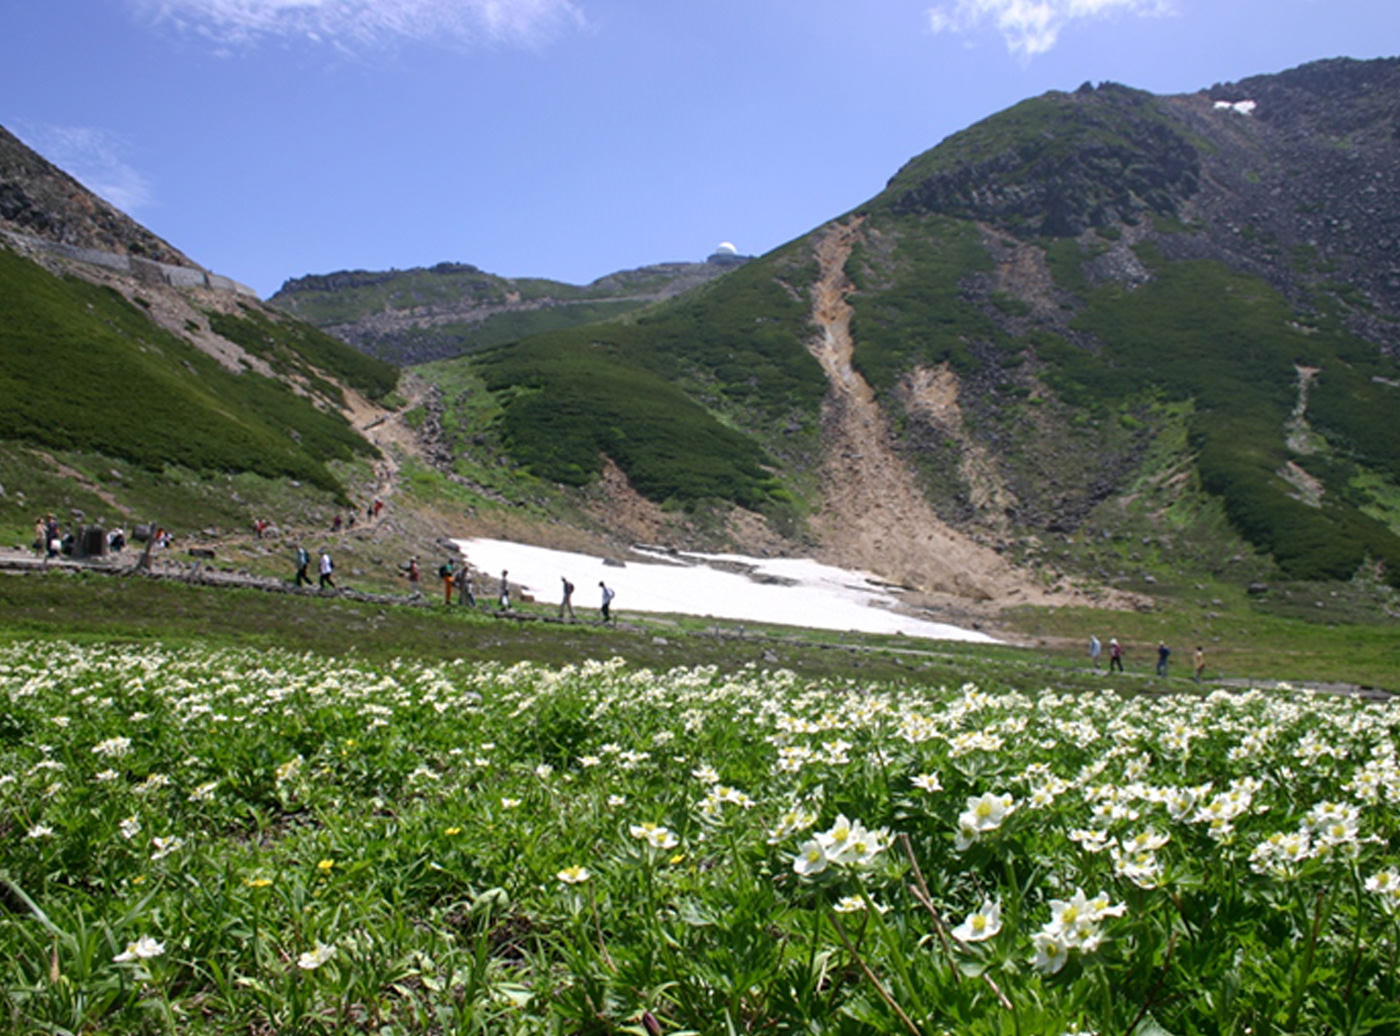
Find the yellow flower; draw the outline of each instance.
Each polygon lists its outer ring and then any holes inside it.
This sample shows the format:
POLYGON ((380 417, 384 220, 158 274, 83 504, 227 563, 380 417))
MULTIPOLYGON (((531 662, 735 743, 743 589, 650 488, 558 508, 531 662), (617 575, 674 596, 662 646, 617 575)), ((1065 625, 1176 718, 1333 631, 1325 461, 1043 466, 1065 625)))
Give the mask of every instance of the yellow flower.
POLYGON ((318 870, 324 873, 330 872, 335 865, 333 859, 323 859, 316 864, 318 870))
POLYGON ((460 834, 462 829, 454 826, 445 829, 443 833, 447 836, 454 836, 460 834))
POLYGON ((263 877, 257 878, 244 878, 244 885, 251 888, 262 888, 270 886, 273 883, 271 879, 263 877))

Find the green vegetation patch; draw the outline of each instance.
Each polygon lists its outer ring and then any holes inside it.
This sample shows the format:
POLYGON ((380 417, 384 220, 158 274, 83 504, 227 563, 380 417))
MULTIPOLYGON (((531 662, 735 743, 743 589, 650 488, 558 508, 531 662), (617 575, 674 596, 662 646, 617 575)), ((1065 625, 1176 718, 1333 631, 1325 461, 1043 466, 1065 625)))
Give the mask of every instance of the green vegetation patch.
POLYGON ((766 511, 788 506, 788 494, 767 470, 768 457, 747 429, 770 432, 794 418, 814 426, 825 391, 825 377, 805 346, 810 306, 798 286, 809 282, 814 269, 783 257, 741 267, 690 295, 658 307, 636 320, 566 329, 482 353, 472 360, 499 406, 498 432, 508 452, 539 477, 578 486, 597 478, 605 453, 621 467, 635 488, 652 500, 689 506, 708 499, 724 499, 766 511))
POLYGON ((661 502, 693 503, 708 498, 725 498, 759 510, 773 504, 781 487, 764 469, 764 455, 754 441, 720 423, 667 380, 615 358, 614 349, 603 343, 581 350, 569 343, 537 339, 489 357, 482 365, 487 389, 502 396, 502 437, 511 454, 537 476, 571 485, 584 485, 598 476, 603 455, 611 457, 627 474, 632 485, 646 497, 661 502))
POLYGON ((936 366, 947 361, 963 375, 980 367, 971 350, 974 342, 994 341, 1000 337, 993 321, 964 296, 961 285, 966 277, 991 271, 993 265, 975 225, 965 221, 936 216, 904 219, 874 218, 865 240, 854 249, 847 268, 858 291, 849 299, 854 311, 850 330, 856 344, 852 362, 875 389, 887 393, 903 373, 916 366, 936 366))
POLYGON ((1091 290, 1075 327, 1093 333, 1103 346, 1097 353, 1046 335, 1037 347, 1048 362, 1046 377, 1070 401, 1099 406, 1125 401, 1149 385, 1169 400, 1194 400, 1196 410, 1190 429, 1203 487, 1222 498, 1233 524, 1253 543, 1273 554, 1291 576, 1301 579, 1348 579, 1370 557, 1386 561, 1391 580, 1400 580, 1400 537, 1349 502, 1351 473, 1356 467, 1396 475, 1400 435, 1386 415, 1395 390, 1371 379, 1376 368, 1371 347, 1335 329, 1300 330, 1286 301, 1266 283, 1210 261, 1166 262, 1149 246, 1139 250, 1154 272, 1154 280, 1135 290, 1112 284, 1091 290), (1309 415, 1319 431, 1354 467, 1327 467, 1327 492, 1320 508, 1294 498, 1277 472, 1292 459, 1283 430, 1298 396, 1298 364, 1322 369, 1310 399, 1309 415))
POLYGON ((194 347, 152 324, 146 314, 113 291, 68 278, 59 278, 6 250, 0 252, 0 394, 8 402, 0 412, 0 436, 52 449, 91 451, 156 469, 175 463, 197 471, 247 472, 300 479, 328 489, 338 486, 324 462, 375 452, 338 414, 324 412, 277 381, 250 373, 233 374, 194 347))
POLYGON ((273 318, 240 303, 242 317, 214 312, 208 313, 211 329, 266 360, 280 373, 296 373, 307 379, 326 399, 343 406, 343 396, 335 386, 328 383, 321 375, 329 374, 375 401, 386 396, 397 386, 398 372, 392 365, 363 353, 300 320, 273 318))
POLYGON ((471 1036, 648 1032, 962 1033, 1383 1033, 1400 1026, 1400 981, 1391 950, 1400 898, 1400 818, 1386 801, 1398 715, 1359 698, 1290 691, 1206 694, 1184 680, 1094 676, 1097 687, 1151 686, 1156 693, 1035 691, 962 662, 915 681, 808 680, 789 670, 632 669, 619 659, 560 666, 186 646, 13 640, 0 646, 0 809, 8 839, 0 921, 0 1007, 16 1032, 247 1033, 450 1032, 471 1036))

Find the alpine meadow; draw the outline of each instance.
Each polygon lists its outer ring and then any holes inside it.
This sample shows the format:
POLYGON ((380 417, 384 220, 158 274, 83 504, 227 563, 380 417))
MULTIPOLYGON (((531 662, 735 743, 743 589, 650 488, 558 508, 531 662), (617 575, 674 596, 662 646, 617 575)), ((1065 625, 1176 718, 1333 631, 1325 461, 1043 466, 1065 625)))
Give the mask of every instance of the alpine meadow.
POLYGON ((1351 1034, 1400 1032, 1400 323, 1400 59, 1334 59, 1173 96, 1106 81, 1025 99, 913 157, 872 198, 770 251, 624 269, 585 285, 489 273, 467 262, 293 275, 271 298, 204 267, 0 129, 0 1031, 57 1034, 978 1034, 1351 1034), (810 626, 713 616, 690 580, 705 565, 801 595, 801 579, 761 573, 760 560, 803 559, 853 577, 899 615, 974 633, 965 641, 839 629, 812 603, 810 626), (568 567, 543 585, 486 556, 483 540, 553 549, 568 567), (689 611, 645 612, 625 588, 641 565, 662 565, 689 611))

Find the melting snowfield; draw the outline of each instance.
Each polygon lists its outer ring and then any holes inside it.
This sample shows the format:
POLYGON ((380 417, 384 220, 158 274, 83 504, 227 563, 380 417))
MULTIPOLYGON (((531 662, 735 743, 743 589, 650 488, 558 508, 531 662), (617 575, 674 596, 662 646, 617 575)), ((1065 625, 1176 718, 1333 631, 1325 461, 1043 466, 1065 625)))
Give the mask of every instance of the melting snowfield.
POLYGON ((510 584, 520 586, 538 602, 559 604, 564 576, 575 585, 573 604, 580 617, 595 617, 601 601, 600 580, 614 590, 613 613, 642 612, 672 613, 844 631, 906 635, 930 639, 993 643, 985 634, 894 612, 896 597, 864 575, 802 559, 763 559, 730 554, 675 553, 638 547, 621 566, 593 556, 489 539, 456 540, 478 577, 477 598, 490 599, 496 595, 502 570, 508 570, 510 584))

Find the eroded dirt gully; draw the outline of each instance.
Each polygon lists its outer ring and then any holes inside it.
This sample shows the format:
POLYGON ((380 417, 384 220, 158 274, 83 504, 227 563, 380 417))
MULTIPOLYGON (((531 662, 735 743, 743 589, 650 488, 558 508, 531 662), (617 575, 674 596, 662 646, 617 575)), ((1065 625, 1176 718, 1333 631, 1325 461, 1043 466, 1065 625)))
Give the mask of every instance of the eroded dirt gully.
POLYGON ((821 474, 824 503, 812 523, 822 545, 821 561, 870 572, 954 606, 1071 603, 1075 594, 1047 592, 1038 586, 1033 575, 1015 568, 998 554, 942 522, 920 490, 912 469, 894 451, 886 417, 871 387, 852 365, 851 307, 847 298, 855 288, 845 274, 846 263, 862 231, 859 217, 829 226, 815 248, 820 272, 814 293, 813 318, 818 330, 807 345, 826 373, 829 386, 822 417, 825 448, 821 474))

